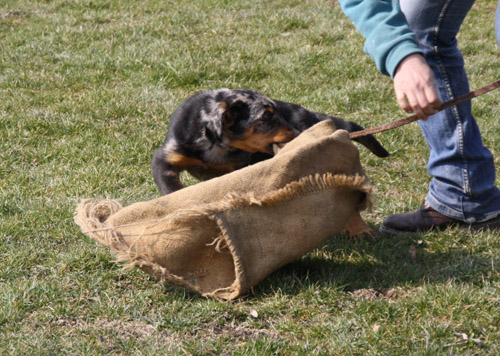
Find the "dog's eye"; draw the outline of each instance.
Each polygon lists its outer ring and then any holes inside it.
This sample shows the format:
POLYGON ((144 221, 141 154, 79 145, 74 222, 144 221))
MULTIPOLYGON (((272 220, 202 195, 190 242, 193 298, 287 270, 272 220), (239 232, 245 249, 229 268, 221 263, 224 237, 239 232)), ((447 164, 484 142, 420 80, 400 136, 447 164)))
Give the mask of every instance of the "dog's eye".
POLYGON ((269 120, 273 118, 274 114, 273 112, 269 111, 266 110, 263 115, 263 119, 265 120, 269 120))

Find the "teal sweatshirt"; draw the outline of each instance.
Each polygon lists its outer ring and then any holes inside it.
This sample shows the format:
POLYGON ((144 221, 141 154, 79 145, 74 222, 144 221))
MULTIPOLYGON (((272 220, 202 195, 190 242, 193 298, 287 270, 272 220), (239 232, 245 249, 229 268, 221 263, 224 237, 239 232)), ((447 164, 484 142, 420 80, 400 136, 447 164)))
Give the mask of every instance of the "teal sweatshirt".
POLYGON ((400 61, 412 53, 422 53, 417 44, 414 33, 411 31, 404 15, 401 11, 398 0, 339 0, 344 13, 353 21, 356 27, 365 38, 364 50, 371 56, 381 73, 394 77, 394 73, 400 61))

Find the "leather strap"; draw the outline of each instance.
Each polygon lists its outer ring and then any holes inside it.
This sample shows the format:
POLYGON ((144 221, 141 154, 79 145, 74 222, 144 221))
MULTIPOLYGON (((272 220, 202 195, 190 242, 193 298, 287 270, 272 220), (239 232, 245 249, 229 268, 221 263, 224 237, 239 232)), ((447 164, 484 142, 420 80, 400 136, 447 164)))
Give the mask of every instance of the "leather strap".
MULTIPOLYGON (((471 99, 479 96, 496 89, 500 87, 500 80, 498 80, 481 88, 468 93, 446 102, 437 108, 437 112, 441 111, 471 99)), ((416 115, 412 115, 393 122, 388 123, 371 129, 367 129, 350 133, 350 137, 351 139, 368 135, 378 133, 402 126, 418 120, 419 119, 416 115)))

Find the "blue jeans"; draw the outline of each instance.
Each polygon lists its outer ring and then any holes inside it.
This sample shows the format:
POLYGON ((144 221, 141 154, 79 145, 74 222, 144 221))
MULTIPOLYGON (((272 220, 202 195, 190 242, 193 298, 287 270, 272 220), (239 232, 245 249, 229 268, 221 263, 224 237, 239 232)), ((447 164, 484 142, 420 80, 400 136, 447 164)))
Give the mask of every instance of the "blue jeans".
POLYGON ((496 38, 499 48, 500 46, 500 0, 498 1, 495 19, 495 26, 496 38))
MULTIPOLYGON (((430 150, 428 165, 428 171, 432 178, 426 198, 426 203, 437 211, 449 217, 469 223, 485 221, 500 214, 500 191, 495 185, 495 168, 492 154, 483 144, 479 129, 471 111, 471 103, 469 101, 431 116, 427 121, 420 120, 419 124, 430 150)), ((468 92, 469 86, 462 55, 457 46, 456 36, 464 19, 475 0, 400 0, 401 8, 415 34, 426 59, 434 73, 440 98, 444 102, 468 92)))

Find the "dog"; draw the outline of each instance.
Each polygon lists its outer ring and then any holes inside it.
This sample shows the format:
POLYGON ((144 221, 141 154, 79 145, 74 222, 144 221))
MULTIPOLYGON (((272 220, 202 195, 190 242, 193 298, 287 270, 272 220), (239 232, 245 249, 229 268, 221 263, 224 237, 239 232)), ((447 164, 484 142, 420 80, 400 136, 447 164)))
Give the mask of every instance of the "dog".
MULTIPOLYGON (((269 158, 273 156, 273 145, 289 142, 301 132, 323 120, 331 120, 337 129, 343 129, 349 132, 364 130, 360 125, 338 118, 310 111, 296 104, 271 99, 257 91, 246 89, 217 89, 198 93, 185 100, 170 117, 169 128, 163 145, 155 151, 152 161, 152 172, 156 184, 163 195, 168 194, 183 188, 179 176, 180 172, 186 170, 199 180, 207 180, 233 171, 269 158)), ((390 154, 372 135, 355 139, 379 157, 386 157, 390 154)))

